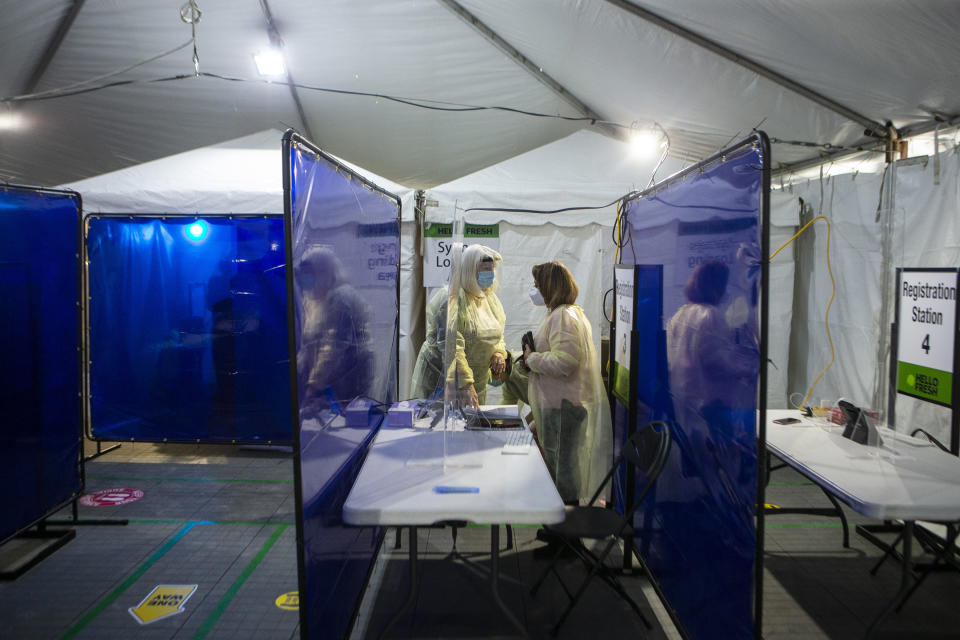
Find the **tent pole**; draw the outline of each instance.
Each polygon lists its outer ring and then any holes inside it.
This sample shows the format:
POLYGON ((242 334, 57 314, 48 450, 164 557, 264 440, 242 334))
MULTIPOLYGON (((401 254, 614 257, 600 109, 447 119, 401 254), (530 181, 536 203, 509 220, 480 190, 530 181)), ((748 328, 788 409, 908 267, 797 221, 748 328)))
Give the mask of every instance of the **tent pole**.
MULTIPOLYGON (((600 121, 607 120, 594 111, 557 81, 544 71, 542 67, 534 63, 488 26, 454 0, 437 0, 477 31, 535 78, 553 91, 582 115, 600 121)), ((613 138, 626 142, 628 138, 628 132, 601 122, 594 125, 613 138)))
POLYGON ((61 20, 56 32, 51 39, 37 65, 31 74, 21 93, 26 94, 33 93, 56 55, 84 4, 86 0, 74 0, 70 8, 61 20))
MULTIPOLYGON (((315 143, 319 142, 314 136, 308 121, 288 64, 285 63, 286 71, 286 79, 296 111, 303 127, 303 132, 307 139, 315 143)), ((271 44, 279 49, 282 49, 282 41, 267 0, 260 0, 260 4, 267 24, 267 29, 271 44)))
POLYGON ((881 306, 878 329, 879 333, 876 358, 877 376, 874 382, 872 404, 880 413, 881 419, 888 420, 886 413, 888 404, 889 386, 888 368, 889 358, 890 333, 889 329, 893 320, 890 316, 890 302, 892 291, 891 281, 894 267, 893 244, 893 232, 896 203, 896 159, 891 156, 887 168, 887 182, 884 187, 882 207, 877 213, 881 224, 882 242, 881 306))
POLYGON ((770 80, 781 86, 865 127, 868 133, 884 138, 887 132, 885 126, 849 108, 754 61, 744 57, 721 45, 689 30, 654 13, 640 7, 627 0, 605 0, 609 3, 633 15, 658 26, 770 80))

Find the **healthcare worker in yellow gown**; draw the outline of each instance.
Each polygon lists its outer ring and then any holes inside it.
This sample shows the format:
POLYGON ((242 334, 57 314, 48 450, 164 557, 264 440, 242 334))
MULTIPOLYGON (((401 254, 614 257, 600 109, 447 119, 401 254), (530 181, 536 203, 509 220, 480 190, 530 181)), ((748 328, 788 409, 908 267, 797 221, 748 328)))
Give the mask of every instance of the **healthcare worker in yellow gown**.
POLYGON ((568 503, 586 503, 597 489, 613 463, 613 443, 610 409, 600 372, 600 362, 593 343, 591 326, 582 309, 575 304, 579 290, 570 272, 559 261, 535 265, 532 270, 534 283, 529 295, 535 305, 547 307, 547 313, 534 334, 534 351, 525 345, 523 361, 529 372, 528 395, 535 422, 534 429, 550 473, 563 500, 568 503))
MULTIPOLYGON (((495 292, 497 288, 497 266, 503 261, 499 253, 485 246, 475 244, 467 247, 463 252, 457 280, 449 285, 458 289, 457 327, 455 361, 447 371, 447 388, 457 385, 461 402, 465 405, 477 406, 485 403, 487 383, 491 375, 504 376, 507 352, 504 340, 505 315, 500 301, 495 292)), ((427 305, 426 314, 427 324, 425 341, 420 349, 414 370, 411 387, 411 397, 430 398, 440 384, 443 362, 449 289, 445 287, 433 296, 427 305)))

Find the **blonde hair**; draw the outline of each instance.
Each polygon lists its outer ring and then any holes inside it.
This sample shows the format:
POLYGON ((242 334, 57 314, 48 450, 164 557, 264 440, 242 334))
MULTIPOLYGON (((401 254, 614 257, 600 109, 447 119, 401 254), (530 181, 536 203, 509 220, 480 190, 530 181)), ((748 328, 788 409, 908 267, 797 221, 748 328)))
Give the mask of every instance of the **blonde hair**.
POLYGON ((547 307, 551 310, 561 305, 575 303, 579 293, 578 287, 570 271, 561 263, 556 261, 538 264, 531 269, 535 284, 540 292, 547 307))
POLYGON ((473 244, 468 246, 463 250, 459 273, 459 287, 476 297, 484 297, 485 293, 491 293, 496 291, 497 282, 486 292, 479 287, 477 281, 477 274, 478 268, 482 262, 492 262, 495 266, 502 262, 502 256, 491 248, 478 244, 473 244))

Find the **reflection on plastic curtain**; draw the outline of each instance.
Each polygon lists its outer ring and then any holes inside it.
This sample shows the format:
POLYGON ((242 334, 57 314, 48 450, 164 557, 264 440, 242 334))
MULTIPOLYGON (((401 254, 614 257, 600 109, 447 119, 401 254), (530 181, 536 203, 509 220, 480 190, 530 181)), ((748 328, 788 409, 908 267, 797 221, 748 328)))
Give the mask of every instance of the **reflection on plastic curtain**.
POLYGON ((0 186, 0 340, 3 344, 0 359, 0 401, 3 407, 3 418, 0 422, 0 482, 8 496, 0 513, 0 543, 53 511, 82 490, 80 471, 81 407, 79 307, 80 293, 79 227, 80 201, 76 194, 15 187, 0 186))
MULTIPOLYGON (((754 517, 757 492, 757 387, 761 369, 759 324, 760 257, 763 201, 763 146, 758 138, 727 152, 722 158, 627 205, 626 214, 632 238, 623 252, 624 257, 641 265, 636 308, 639 337, 637 404, 639 425, 661 418, 670 422, 675 443, 658 483, 636 515, 634 542, 691 639, 714 638, 719 628, 727 638, 752 638, 756 542, 754 517)), ((618 437, 625 437, 626 408, 617 407, 618 437)))
POLYGON ((342 506, 365 457, 366 450, 382 420, 384 409, 397 398, 399 203, 396 197, 379 191, 290 132, 285 138, 285 175, 292 246, 297 393, 299 408, 297 465, 300 477, 299 534, 301 538, 301 625, 306 638, 344 637, 383 530, 347 527, 341 521, 342 506))
POLYGON ((291 436, 282 218, 209 216, 201 218, 89 217, 86 236, 89 265, 90 327, 91 431, 96 438, 111 440, 290 443, 291 436))

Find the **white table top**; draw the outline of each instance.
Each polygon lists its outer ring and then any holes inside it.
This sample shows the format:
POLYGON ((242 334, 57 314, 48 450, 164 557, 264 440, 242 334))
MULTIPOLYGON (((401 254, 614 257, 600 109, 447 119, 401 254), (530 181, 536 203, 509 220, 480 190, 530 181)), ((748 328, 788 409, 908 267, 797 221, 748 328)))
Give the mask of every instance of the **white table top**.
POLYGON ((384 427, 379 432, 343 508, 343 521, 355 525, 430 525, 440 521, 459 520, 480 524, 554 524, 564 520, 564 506, 539 452, 534 444, 526 455, 502 454, 502 444, 511 432, 469 431, 446 431, 447 467, 443 466, 443 431, 384 427), (436 493, 435 486, 477 487, 478 493, 436 493))
POLYGON ((767 410, 767 448, 774 454, 866 516, 881 519, 952 521, 960 520, 960 459, 942 451, 927 441, 907 436, 881 427, 879 432, 885 443, 880 447, 868 447, 842 437, 843 427, 839 425, 825 426, 825 421, 812 418, 804 418, 797 410, 767 410), (798 417, 802 422, 789 425, 772 424, 772 420, 783 417, 798 417))

